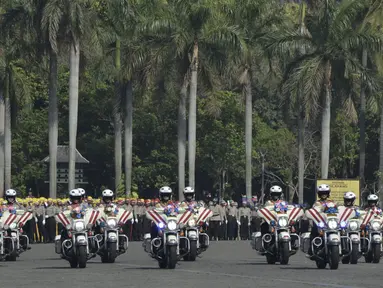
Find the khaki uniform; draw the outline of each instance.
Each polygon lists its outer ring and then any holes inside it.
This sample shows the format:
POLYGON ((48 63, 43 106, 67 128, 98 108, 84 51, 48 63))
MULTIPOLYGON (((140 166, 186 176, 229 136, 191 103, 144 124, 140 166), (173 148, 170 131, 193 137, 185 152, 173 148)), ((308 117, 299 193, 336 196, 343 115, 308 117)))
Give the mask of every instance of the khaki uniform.
POLYGON ((240 235, 242 240, 246 240, 249 239, 249 228, 251 220, 251 211, 249 207, 247 206, 245 207, 240 207, 238 211, 238 215, 240 222, 241 226, 240 227, 240 235))

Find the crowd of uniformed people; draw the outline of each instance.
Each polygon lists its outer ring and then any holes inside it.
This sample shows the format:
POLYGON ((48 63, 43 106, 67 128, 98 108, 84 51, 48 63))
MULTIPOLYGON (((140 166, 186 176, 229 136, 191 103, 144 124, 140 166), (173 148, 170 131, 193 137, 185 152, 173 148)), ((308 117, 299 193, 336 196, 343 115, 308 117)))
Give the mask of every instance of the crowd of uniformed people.
MULTIPOLYGON (((206 201, 198 201, 199 204, 209 208, 213 211, 213 215, 209 220, 207 231, 212 240, 231 240, 240 239, 245 240, 250 238, 251 233, 257 230, 256 209, 256 197, 248 200, 244 198, 239 208, 237 202, 231 200, 227 201, 223 200, 219 202, 217 198, 212 198, 206 201)), ((18 198, 16 190, 10 189, 5 192, 5 199, 3 204, 12 203, 19 208, 31 212, 33 216, 31 220, 27 222, 23 228, 23 233, 27 235, 31 244, 36 243, 53 243, 56 235, 59 235, 63 227, 60 223, 56 223, 55 215, 64 210, 71 204, 70 198, 51 199, 42 197, 38 198, 29 195, 25 198, 18 198)), ((161 202, 161 191, 159 198, 153 199, 127 198, 115 198, 113 192, 108 189, 104 190, 100 199, 95 199, 90 196, 85 196, 85 189, 78 188, 83 195, 82 206, 96 208, 102 206, 107 198, 107 193, 112 193, 111 199, 113 203, 120 207, 133 213, 133 219, 123 227, 124 232, 128 237, 130 241, 139 241, 143 240, 144 234, 150 232, 151 223, 146 217, 146 211, 155 207, 161 202)), ((194 189, 187 187, 184 192, 185 198, 194 201, 195 194, 194 189)), ((174 201, 173 204, 180 204, 179 201, 174 201)), ((172 201, 170 196, 167 201, 172 201)))

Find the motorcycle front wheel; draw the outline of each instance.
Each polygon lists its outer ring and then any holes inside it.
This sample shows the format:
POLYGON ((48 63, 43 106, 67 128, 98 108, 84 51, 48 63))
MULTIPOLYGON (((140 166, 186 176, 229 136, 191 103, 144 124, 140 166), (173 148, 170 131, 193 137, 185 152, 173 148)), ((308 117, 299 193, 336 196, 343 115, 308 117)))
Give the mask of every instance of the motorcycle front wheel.
POLYGON ((280 248, 280 264, 283 265, 287 265, 289 262, 289 243, 287 242, 282 242, 280 248))
POLYGON ((108 262, 110 263, 114 263, 117 256, 117 243, 115 242, 112 242, 108 243, 108 262))
POLYGON ((193 241, 195 240, 191 241, 190 242, 190 250, 185 260, 188 261, 195 261, 197 256, 197 241, 193 241))
POLYGON ((359 253, 359 244, 357 243, 353 243, 352 245, 352 249, 350 259, 350 263, 352 264, 356 264, 358 263, 359 253))
POLYGON ((380 261, 381 248, 381 244, 380 243, 378 244, 374 244, 372 247, 372 262, 375 263, 379 263, 380 261))
POLYGON ((168 246, 167 249, 167 256, 166 254, 167 260, 167 265, 169 269, 175 269, 177 262, 177 246, 168 246))
POLYGON ((339 246, 335 245, 334 246, 330 246, 328 252, 329 250, 329 256, 328 254, 329 260, 329 265, 331 270, 335 270, 338 269, 340 257, 339 252, 339 246))
POLYGON ((78 247, 77 256, 78 264, 79 268, 85 268, 86 266, 87 261, 87 257, 86 246, 80 246, 78 247))

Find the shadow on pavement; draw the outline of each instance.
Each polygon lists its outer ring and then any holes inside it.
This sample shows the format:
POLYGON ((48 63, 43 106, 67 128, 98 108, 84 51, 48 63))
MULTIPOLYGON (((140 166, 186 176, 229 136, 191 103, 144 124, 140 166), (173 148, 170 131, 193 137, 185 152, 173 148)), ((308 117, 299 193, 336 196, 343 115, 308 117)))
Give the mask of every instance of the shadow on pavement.
POLYGON ((124 269, 128 270, 160 270, 160 268, 158 267, 128 267, 124 269))
POLYGON ((280 269, 285 270, 318 270, 318 268, 316 267, 280 267, 280 269))
MULTIPOLYGON (((234 265, 262 265, 266 266, 269 265, 265 262, 240 262, 242 263, 237 263, 234 265)), ((271 264, 270 266, 272 266, 271 264)))
POLYGON ((64 266, 58 267, 54 267, 51 266, 47 267, 36 267, 33 269, 42 270, 56 270, 71 269, 75 269, 70 267, 71 266, 65 267, 64 266))

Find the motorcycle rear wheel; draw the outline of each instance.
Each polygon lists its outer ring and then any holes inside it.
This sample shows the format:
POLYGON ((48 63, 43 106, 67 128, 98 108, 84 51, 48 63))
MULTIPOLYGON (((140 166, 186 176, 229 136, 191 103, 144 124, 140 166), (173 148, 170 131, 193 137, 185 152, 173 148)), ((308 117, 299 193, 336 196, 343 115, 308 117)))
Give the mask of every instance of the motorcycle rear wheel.
POLYGON ((189 261, 195 261, 197 256, 197 241, 195 240, 191 241, 190 242, 190 248, 189 252, 184 260, 189 261))
POLYGON ((283 265, 287 265, 289 262, 290 253, 289 250, 289 243, 287 242, 282 242, 280 248, 280 264, 283 265))

